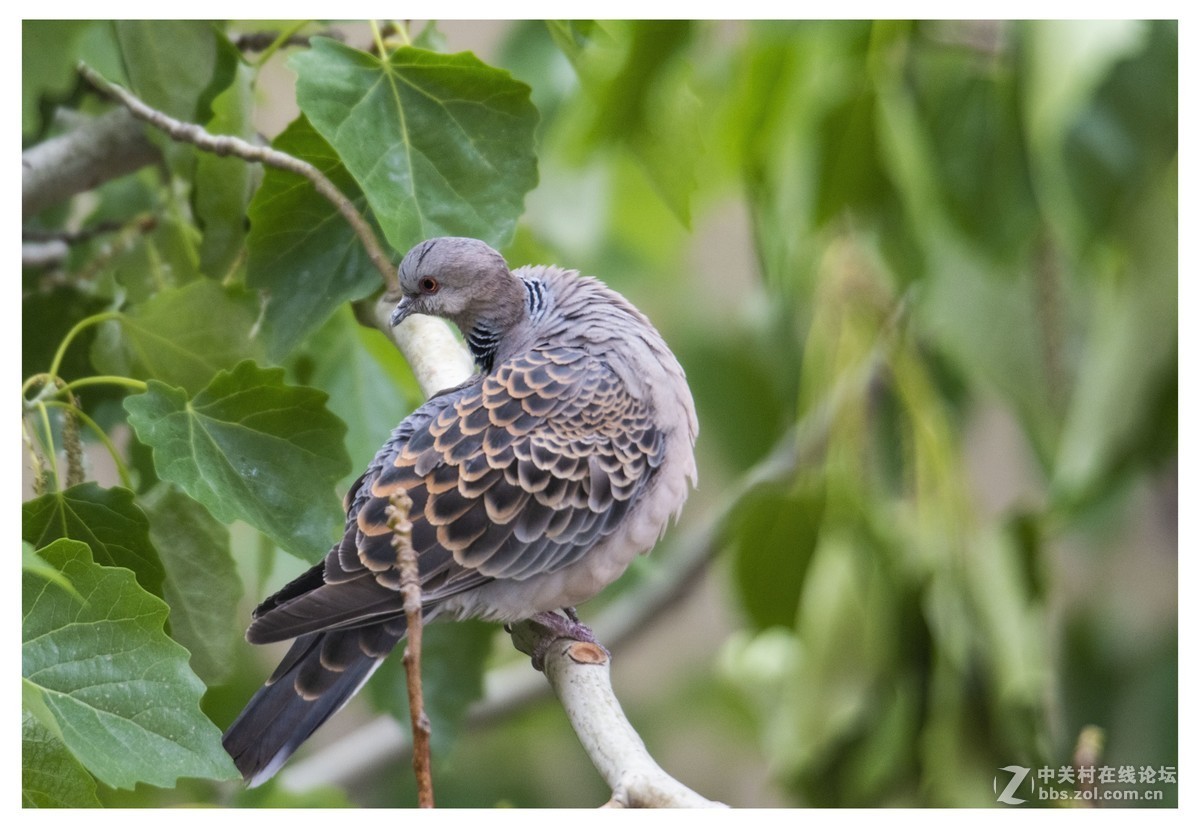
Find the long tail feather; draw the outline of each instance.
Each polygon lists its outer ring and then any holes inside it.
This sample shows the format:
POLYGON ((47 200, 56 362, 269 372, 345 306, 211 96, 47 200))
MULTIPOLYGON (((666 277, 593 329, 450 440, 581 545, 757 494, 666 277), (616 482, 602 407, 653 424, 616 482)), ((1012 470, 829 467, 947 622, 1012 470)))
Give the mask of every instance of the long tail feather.
POLYGON ((224 735, 222 743, 251 788, 270 779, 296 749, 353 697, 401 637, 384 629, 382 624, 358 629, 307 634, 297 638, 275 674, 253 697, 224 735))

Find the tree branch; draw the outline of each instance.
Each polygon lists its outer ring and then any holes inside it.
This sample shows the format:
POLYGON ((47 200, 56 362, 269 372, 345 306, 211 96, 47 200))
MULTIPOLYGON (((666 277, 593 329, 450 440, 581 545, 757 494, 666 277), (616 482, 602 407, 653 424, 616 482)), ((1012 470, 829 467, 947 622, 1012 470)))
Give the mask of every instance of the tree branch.
POLYGON ((370 314, 371 324, 387 335, 409 362, 426 397, 456 385, 470 376, 473 368, 469 355, 442 320, 421 316, 412 316, 396 330, 391 327, 389 317, 399 296, 396 270, 383 250, 370 226, 348 198, 319 170, 307 162, 273 148, 256 146, 233 136, 213 136, 198 125, 181 122, 153 109, 126 90, 110 82, 82 62, 77 69, 85 79, 103 93, 116 99, 136 117, 164 131, 175 140, 190 143, 202 149, 222 156, 231 155, 296 173, 308 179, 319 193, 329 200, 355 231, 385 285, 385 292, 370 314))
POLYGON ((653 760, 640 737, 625 716, 611 686, 609 654, 593 642, 558 637, 556 631, 530 619, 514 625, 512 631, 513 645, 528 655, 541 654, 546 676, 591 761, 613 791, 607 807, 725 807, 699 795, 669 775, 653 760))
POLYGON ((412 315, 397 327, 393 328, 389 320, 399 298, 395 293, 385 292, 370 308, 366 319, 359 320, 382 331, 405 356, 424 394, 428 398, 439 392, 459 385, 470 377, 474 369, 471 357, 443 320, 423 315, 412 315))
POLYGON ((370 226, 348 198, 319 170, 310 163, 270 147, 254 145, 237 137, 227 135, 215 136, 196 124, 182 122, 150 107, 130 92, 112 83, 84 63, 79 63, 78 72, 100 92, 119 101, 133 116, 158 128, 175 140, 191 144, 220 156, 234 156, 298 174, 310 181, 316 190, 332 204, 355 231, 389 291, 394 291, 398 285, 396 273, 389 258, 383 250, 370 226))
POLYGON ((88 120, 65 134, 49 139, 22 152, 22 208, 24 220, 76 194, 93 189, 110 180, 121 177, 160 159, 159 151, 144 135, 142 128, 128 112, 116 110, 88 120))
POLYGON ((69 256, 70 250, 66 241, 56 240, 48 241, 22 241, 22 267, 34 269, 39 268, 47 268, 61 264, 69 256))

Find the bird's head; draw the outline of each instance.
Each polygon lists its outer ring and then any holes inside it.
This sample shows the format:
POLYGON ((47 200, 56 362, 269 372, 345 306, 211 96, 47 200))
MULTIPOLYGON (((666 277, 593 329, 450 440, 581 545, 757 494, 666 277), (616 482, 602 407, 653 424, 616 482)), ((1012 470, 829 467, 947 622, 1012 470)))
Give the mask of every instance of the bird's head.
POLYGON ((399 283, 403 295, 389 320, 393 328, 414 313, 441 317, 453 321, 465 334, 483 321, 491 330, 503 331, 515 324, 523 307, 523 291, 517 278, 510 272, 504 259, 498 252, 479 240, 456 237, 439 237, 422 242, 407 253, 399 267, 399 283))

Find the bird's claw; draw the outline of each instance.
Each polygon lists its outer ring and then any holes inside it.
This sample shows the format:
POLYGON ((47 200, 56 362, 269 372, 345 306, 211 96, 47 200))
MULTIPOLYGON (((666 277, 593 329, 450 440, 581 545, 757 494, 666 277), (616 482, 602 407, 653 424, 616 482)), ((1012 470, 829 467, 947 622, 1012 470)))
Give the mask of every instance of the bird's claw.
POLYGON ((564 607, 561 614, 555 611, 546 611, 533 616, 530 620, 546 629, 547 633, 540 636, 531 654, 533 667, 539 671, 544 671, 545 657, 550 647, 555 641, 563 639, 586 642, 594 645, 609 655, 608 651, 595 637, 590 627, 581 623, 574 607, 564 607))

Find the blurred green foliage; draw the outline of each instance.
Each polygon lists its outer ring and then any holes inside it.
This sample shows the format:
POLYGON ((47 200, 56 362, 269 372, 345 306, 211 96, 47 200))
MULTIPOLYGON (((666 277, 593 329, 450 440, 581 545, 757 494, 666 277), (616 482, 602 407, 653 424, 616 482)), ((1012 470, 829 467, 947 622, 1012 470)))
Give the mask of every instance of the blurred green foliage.
MULTIPOLYGON (((502 246, 511 264, 558 262, 604 278, 654 318, 686 367, 699 409, 701 485, 678 530, 613 590, 633 597, 691 543, 715 548, 704 615, 724 617, 674 673, 655 663, 617 686, 655 756, 686 783, 731 805, 994 806, 1006 766, 1069 767, 1082 728, 1097 724, 1106 737, 1097 765, 1177 767, 1176 485, 1178 369, 1178 25, 1173 22, 522 22, 501 26, 493 58, 454 55, 462 28, 428 26, 372 55, 368 32, 275 55, 299 76, 299 115, 274 141, 330 173, 395 246, 395 254, 430 232, 471 232, 502 246), (463 103, 481 119, 451 125, 438 113, 463 103), (406 116, 424 132, 384 153, 406 116), (372 96, 384 79, 424 95, 372 96), (487 138, 484 176, 469 145, 487 138)), ((170 147, 167 166, 105 184, 69 212, 58 206, 26 221, 31 232, 117 221, 126 231, 77 243, 60 270, 24 272, 23 374, 56 369, 67 382, 99 373, 155 382, 127 399, 132 434, 123 487, 55 485, 25 508, 25 583, 42 585, 41 625, 75 612, 72 573, 134 569, 124 600, 170 604, 169 635, 193 650, 192 667, 210 686, 201 703, 187 676, 163 692, 226 726, 269 669, 204 602, 204 589, 260 598, 304 565, 274 548, 318 554, 327 528, 321 519, 293 538, 277 522, 286 497, 254 499, 231 535, 215 520, 236 516, 196 470, 240 453, 191 454, 153 423, 196 416, 191 401, 269 400, 322 429, 303 496, 317 516, 331 511, 347 449, 358 468, 419 397, 404 362, 345 308, 375 284, 355 240, 330 207, 290 177, 170 147), (171 545, 182 531, 205 539, 188 550, 212 581, 205 587, 171 545), (68 330, 83 320, 78 337, 54 360, 68 330)), ((256 55, 233 48, 247 24, 24 22, 22 134, 27 147, 62 130, 53 109, 98 110, 69 70, 81 56, 167 111, 245 135, 260 109, 294 106, 290 92, 263 87, 256 55)), ((433 692, 439 805, 582 805, 605 797, 555 705, 544 702, 484 728, 464 730, 464 709, 483 693, 485 671, 514 658, 487 624, 431 630, 427 695, 433 692)), ((31 684, 24 717, 25 805, 144 805, 208 802, 261 806, 410 805, 415 799, 403 760, 338 791, 237 790, 231 783, 183 779, 175 789, 109 787, 156 780, 128 762, 92 779, 102 739, 78 752, 31 684)), ((298 467, 262 448, 288 436, 286 423, 261 422, 238 435, 272 485, 292 491, 298 467)), ((81 410, 109 430, 127 418, 109 385, 81 391, 81 410)), ((403 676, 389 668, 365 695, 380 709, 401 712, 403 676)), ((29 409, 32 440, 63 444, 62 408, 29 409)), ((665 612, 652 620, 682 649, 696 635, 665 612)), ((214 727, 194 763, 222 779, 214 727)), ((1144 781, 1113 787, 1161 792, 1174 805, 1177 785, 1144 781)))

